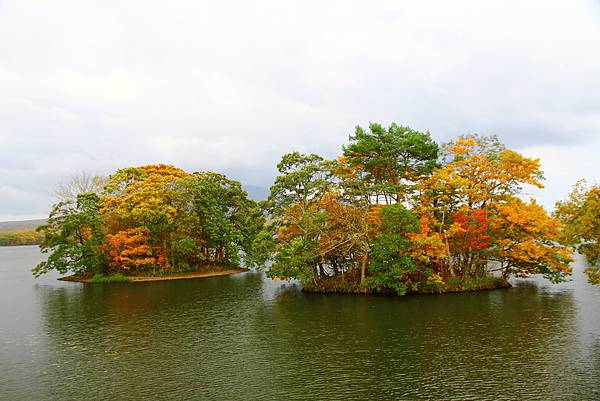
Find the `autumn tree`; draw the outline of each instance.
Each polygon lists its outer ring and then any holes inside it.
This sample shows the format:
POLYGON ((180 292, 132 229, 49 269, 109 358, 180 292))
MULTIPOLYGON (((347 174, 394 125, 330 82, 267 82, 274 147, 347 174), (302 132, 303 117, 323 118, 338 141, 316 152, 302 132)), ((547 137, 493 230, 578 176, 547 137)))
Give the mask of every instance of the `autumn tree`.
POLYGON ((559 280, 570 272, 569 264, 571 260, 566 249, 557 243, 560 223, 548 215, 543 208, 533 202, 528 204, 518 198, 525 184, 542 188, 542 176, 539 159, 530 159, 504 147, 493 137, 489 138, 471 135, 461 137, 443 147, 444 166, 434 171, 421 185, 421 214, 433 231, 438 233, 446 246, 445 255, 446 259, 440 267, 443 275, 460 277, 485 276, 490 270, 490 263, 499 262, 503 277, 507 278, 511 274, 522 276, 530 274, 543 273, 553 280, 559 280))
POLYGON ((495 215, 490 224, 490 230, 493 236, 493 245, 490 250, 489 259, 499 263, 498 268, 505 279, 511 274, 517 277, 526 277, 531 274, 537 273, 542 274, 551 281, 556 282, 564 281, 567 275, 571 273, 570 263, 573 262, 572 253, 562 242, 561 233, 563 225, 559 220, 550 216, 543 207, 534 201, 526 202, 518 198, 512 198, 505 202, 497 204, 494 211, 495 215))
POLYGON ((155 254, 160 254, 160 248, 156 247, 153 249, 148 243, 148 229, 130 228, 132 229, 123 230, 113 234, 108 234, 109 255, 111 258, 110 266, 115 270, 128 272, 132 271, 146 271, 154 266, 160 266, 162 263, 161 256, 156 257, 155 254))
POLYGON ((590 266, 586 269, 590 282, 596 284, 600 284, 600 186, 596 185, 590 186, 583 180, 575 184, 569 196, 566 200, 557 202, 555 210, 555 216, 563 222, 564 228, 561 234, 561 238, 580 253, 584 255, 587 261, 590 266))
POLYGON ((378 232, 381 222, 380 205, 372 206, 367 202, 359 202, 351 198, 349 199, 331 191, 325 195, 319 205, 319 210, 323 211, 323 222, 319 239, 319 256, 322 264, 325 260, 332 264, 334 274, 338 270, 340 265, 355 268, 355 260, 360 260, 360 283, 365 285, 366 272, 369 262, 372 242, 378 232))
POLYGON ((160 246, 164 263, 164 268, 169 269, 172 265, 172 236, 177 230, 177 224, 183 212, 176 207, 179 195, 176 190, 178 182, 183 178, 189 176, 189 173, 175 167, 167 165, 150 165, 121 169, 110 177, 102 201, 101 211, 103 218, 113 230, 119 231, 131 228, 147 228, 149 241, 156 246, 160 246))

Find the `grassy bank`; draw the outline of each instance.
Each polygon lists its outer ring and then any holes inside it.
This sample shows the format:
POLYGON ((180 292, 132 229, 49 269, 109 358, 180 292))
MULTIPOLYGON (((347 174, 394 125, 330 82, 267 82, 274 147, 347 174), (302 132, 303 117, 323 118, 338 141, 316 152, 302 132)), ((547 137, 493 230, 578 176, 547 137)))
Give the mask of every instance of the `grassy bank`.
POLYGON ((176 280, 193 279, 230 275, 249 271, 248 269, 240 268, 236 268, 232 269, 196 272, 177 273, 157 276, 147 276, 141 275, 129 276, 118 274, 105 275, 101 274, 91 275, 87 274, 77 274, 60 278, 57 280, 86 283, 104 283, 127 282, 139 282, 162 281, 176 280))
POLYGON ((90 282, 95 283, 101 283, 122 282, 128 282, 132 281, 130 277, 127 277, 120 274, 110 275, 99 274, 95 274, 90 280, 90 282))
MULTIPOLYGON (((505 280, 490 276, 461 278, 453 277, 446 282, 434 286, 423 283, 418 290, 407 290, 407 294, 436 294, 460 292, 492 290, 492 289, 505 288, 512 286, 505 280)), ((383 294, 396 295, 395 291, 378 291, 366 286, 360 285, 360 277, 358 272, 353 272, 343 276, 327 277, 320 279, 315 283, 313 282, 303 285, 303 290, 307 292, 316 293, 362 294, 383 294)))

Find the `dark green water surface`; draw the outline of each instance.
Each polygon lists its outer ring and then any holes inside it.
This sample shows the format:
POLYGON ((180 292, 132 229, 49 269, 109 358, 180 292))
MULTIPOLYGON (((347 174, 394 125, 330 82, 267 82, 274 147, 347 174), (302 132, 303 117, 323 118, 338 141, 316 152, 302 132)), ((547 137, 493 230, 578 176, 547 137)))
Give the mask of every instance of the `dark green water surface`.
POLYGON ((303 294, 296 285, 270 281, 257 273, 195 280, 130 284, 84 284, 59 282, 54 275, 34 280, 29 270, 43 258, 36 247, 0 247, 0 400, 129 400, 146 399, 259 400, 363 399, 550 400, 600 400, 600 288, 587 284, 579 266, 571 282, 556 286, 541 280, 520 281, 511 289, 484 292, 433 296, 387 297, 303 294))

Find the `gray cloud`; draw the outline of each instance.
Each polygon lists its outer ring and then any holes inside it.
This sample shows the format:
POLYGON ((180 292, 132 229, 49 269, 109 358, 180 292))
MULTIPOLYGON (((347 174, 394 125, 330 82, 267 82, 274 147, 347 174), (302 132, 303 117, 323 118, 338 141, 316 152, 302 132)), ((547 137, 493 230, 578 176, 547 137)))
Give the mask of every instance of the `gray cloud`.
POLYGON ((497 133, 507 145, 541 158, 548 177, 548 189, 538 195, 548 207, 579 177, 593 178, 600 165, 595 156, 600 140, 600 15, 596 2, 499 1, 495 2, 298 1, 218 2, 184 1, 56 1, 0 0, 0 219, 43 216, 52 202, 50 193, 58 181, 79 170, 108 173, 119 167, 159 162, 172 163, 189 170, 208 169, 222 171, 250 185, 269 186, 280 154, 294 149, 334 157, 356 124, 399 122, 429 132, 442 142, 464 132, 497 133), (571 163, 568 169, 561 168, 566 154, 586 163, 571 163))

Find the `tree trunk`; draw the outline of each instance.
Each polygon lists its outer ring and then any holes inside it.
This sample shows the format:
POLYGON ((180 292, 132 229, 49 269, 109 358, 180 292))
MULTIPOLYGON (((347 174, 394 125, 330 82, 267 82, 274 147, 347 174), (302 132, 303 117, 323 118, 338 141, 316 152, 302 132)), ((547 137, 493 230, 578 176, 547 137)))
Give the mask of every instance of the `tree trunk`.
POLYGON ((332 260, 332 266, 334 273, 335 276, 338 276, 340 272, 340 269, 339 269, 337 260, 333 259, 335 260, 332 260))
POLYGON ((364 285, 364 283, 366 276, 366 269, 368 265, 368 261, 369 253, 367 249, 362 259, 361 268, 361 285, 364 285))
POLYGON ((510 264, 503 268, 502 271, 502 278, 504 281, 508 281, 508 277, 510 269, 510 264))
POLYGON ((444 233, 444 238, 446 246, 446 248, 448 256, 447 260, 449 273, 450 273, 450 276, 454 276, 454 271, 452 263, 452 259, 450 249, 449 242, 445 232, 444 233))
POLYGON ((170 267, 169 262, 166 239, 163 238, 162 243, 162 251, 164 258, 164 268, 165 270, 169 268, 170 267))

